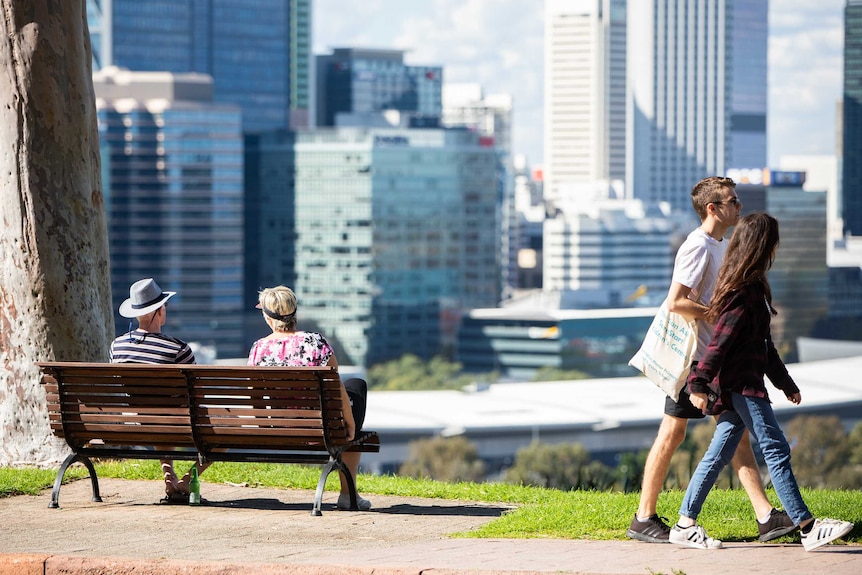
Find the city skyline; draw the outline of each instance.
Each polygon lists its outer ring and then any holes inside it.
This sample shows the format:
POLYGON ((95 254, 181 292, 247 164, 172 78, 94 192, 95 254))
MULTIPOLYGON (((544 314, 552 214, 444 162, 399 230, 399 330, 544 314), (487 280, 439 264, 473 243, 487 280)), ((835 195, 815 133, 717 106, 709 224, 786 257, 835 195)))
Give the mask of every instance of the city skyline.
MULTIPOLYGON (((510 93, 514 99, 513 150, 515 154, 526 154, 531 164, 537 165, 543 162, 543 88, 544 4, 526 0, 426 0, 422 2, 404 3, 394 0, 372 0, 358 5, 330 0, 314 0, 313 5, 313 53, 326 53, 336 47, 372 47, 405 49, 409 65, 443 65, 445 82, 480 82, 487 93, 510 93)), ((835 106, 842 96, 843 26, 844 0, 769 0, 768 165, 775 168, 781 155, 835 154, 835 106)))

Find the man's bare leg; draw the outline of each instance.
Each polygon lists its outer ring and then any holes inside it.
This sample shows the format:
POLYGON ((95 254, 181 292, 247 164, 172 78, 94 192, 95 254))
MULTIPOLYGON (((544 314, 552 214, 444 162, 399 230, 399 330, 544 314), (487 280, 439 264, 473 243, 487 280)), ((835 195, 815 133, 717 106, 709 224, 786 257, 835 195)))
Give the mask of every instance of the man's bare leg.
MULTIPOLYGON (((178 485, 178 490, 184 493, 188 493, 189 491, 191 475, 191 466, 184 476, 179 480, 178 485)), ((213 462, 207 462, 201 465, 200 461, 196 461, 192 467, 196 467, 198 471, 199 478, 203 473, 213 462)))
POLYGON ((172 460, 166 460, 160 460, 160 463, 164 479, 166 495, 170 495, 178 491, 178 479, 174 470, 172 460))
POLYGON ((656 515, 657 500, 663 486, 670 464, 672 456, 685 438, 688 420, 665 414, 660 425, 658 432, 645 463, 639 507, 627 532, 628 537, 651 543, 668 543, 670 528, 656 515))
POLYGON ((657 500, 665 481, 672 457, 685 438, 688 420, 664 414, 656 438, 650 450, 645 463, 640 500, 637 515, 641 518, 646 518, 656 514, 657 500))

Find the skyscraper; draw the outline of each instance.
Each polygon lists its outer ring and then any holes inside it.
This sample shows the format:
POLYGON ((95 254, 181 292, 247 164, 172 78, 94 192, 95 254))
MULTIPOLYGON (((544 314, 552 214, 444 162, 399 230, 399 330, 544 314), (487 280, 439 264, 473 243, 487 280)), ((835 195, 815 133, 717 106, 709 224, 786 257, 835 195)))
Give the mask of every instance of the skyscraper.
POLYGON ((442 107, 442 92, 443 70, 438 66, 412 66, 404 63, 403 50, 393 50, 349 48, 336 48, 331 55, 320 55, 316 57, 316 80, 317 84, 316 126, 337 126, 339 114, 377 115, 385 111, 403 112, 411 127, 436 127, 439 123, 442 107))
POLYGON ((642 0, 628 5, 628 45, 629 87, 627 177, 630 196, 647 201, 667 201, 676 210, 690 210, 689 194, 692 185, 703 177, 724 174, 728 168, 763 168, 766 162, 767 0, 642 0))
POLYGON ((590 199, 596 183, 602 181, 623 180, 625 176, 626 78, 626 0, 546 0, 545 61, 545 198, 552 202, 590 199))
MULTIPOLYGON (((103 185, 108 213, 111 278, 115 314, 133 282, 151 276, 166 290, 176 291, 165 332, 185 340, 215 347, 220 357, 243 356, 248 349, 241 330, 243 243, 242 179, 243 171, 241 116, 238 106, 212 103, 212 79, 205 75, 120 71, 110 68, 94 74, 103 170, 103 185)), ((128 321, 116 316, 117 333, 128 330, 128 321)))
POLYGON ((455 330, 463 310, 497 305, 499 290, 499 234, 495 224, 497 158, 493 147, 484 145, 479 136, 466 130, 337 128, 297 132, 295 146, 294 215, 295 225, 295 290, 298 296, 301 321, 312 321, 337 346, 340 363, 368 366, 409 353, 428 359, 454 344, 455 330))
POLYGON ((843 106, 843 137, 842 154, 843 160, 842 177, 842 213, 845 234, 862 237, 862 0, 847 0, 845 10, 844 61, 843 106))
POLYGON ((637 300, 658 305, 664 297, 671 277, 673 253, 670 237, 676 223, 658 210, 648 211, 643 202, 614 200, 593 203, 590 210, 559 215, 544 221, 543 290, 569 290, 577 293, 577 306, 588 308, 625 307, 637 300), (646 297, 635 295, 643 291, 646 297))
POLYGON ((213 76, 215 101, 239 105, 242 109, 244 132, 309 126, 309 82, 311 18, 310 0, 260 0, 251 3, 239 0, 87 0, 89 28, 93 31, 94 69, 115 66, 137 71, 197 72, 213 76))
POLYGON ((501 268, 503 292, 503 300, 515 289, 517 282, 517 245, 515 236, 517 229, 517 215, 515 210, 514 185, 515 175, 513 165, 511 132, 513 105, 512 98, 509 94, 484 95, 480 84, 445 84, 443 90, 442 126, 449 128, 466 128, 479 134, 485 144, 493 145, 498 157, 497 183, 499 203, 498 217, 501 242, 501 268))

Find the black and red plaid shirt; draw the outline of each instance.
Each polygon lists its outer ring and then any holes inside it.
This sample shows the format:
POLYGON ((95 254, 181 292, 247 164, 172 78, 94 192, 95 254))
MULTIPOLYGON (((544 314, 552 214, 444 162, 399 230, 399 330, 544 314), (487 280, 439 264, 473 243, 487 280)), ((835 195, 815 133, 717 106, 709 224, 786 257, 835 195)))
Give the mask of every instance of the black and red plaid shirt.
POLYGON ((687 381, 688 393, 702 393, 717 392, 720 396, 718 403, 711 413, 719 413, 731 405, 729 398, 731 391, 747 396, 769 399, 763 376, 768 376, 771 382, 787 396, 797 393, 799 389, 788 373, 774 346, 770 331, 771 314, 768 307, 762 285, 754 284, 745 287, 735 294, 720 314, 715 324, 712 339, 699 363, 693 367, 687 381))

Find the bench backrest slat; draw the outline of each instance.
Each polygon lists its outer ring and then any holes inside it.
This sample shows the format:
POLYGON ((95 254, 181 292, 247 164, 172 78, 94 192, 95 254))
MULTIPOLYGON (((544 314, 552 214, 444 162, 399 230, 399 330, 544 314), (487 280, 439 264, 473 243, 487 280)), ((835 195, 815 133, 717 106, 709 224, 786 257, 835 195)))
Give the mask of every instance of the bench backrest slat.
POLYGON ((63 362, 38 363, 43 370, 43 380, 48 398, 49 421, 55 435, 65 438, 73 449, 98 438, 107 445, 153 446, 161 443, 184 447, 194 446, 203 455, 232 447, 244 449, 326 451, 326 444, 335 447, 347 443, 343 415, 341 384, 337 370, 329 367, 322 368, 119 364, 94 364, 63 362))

